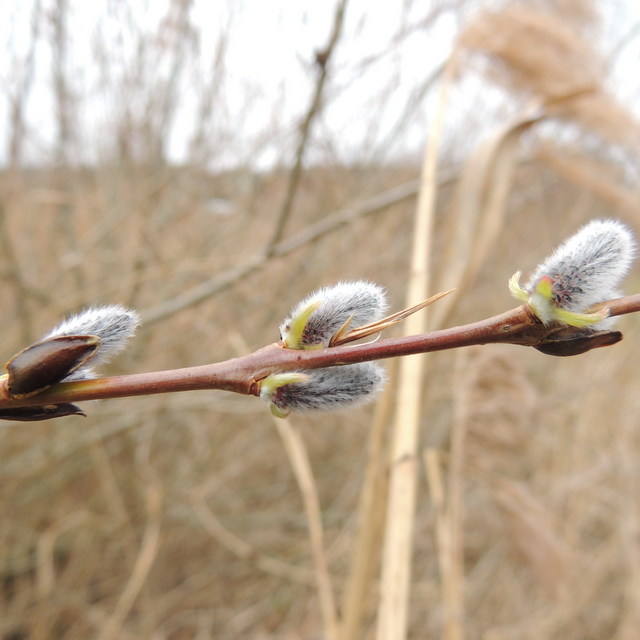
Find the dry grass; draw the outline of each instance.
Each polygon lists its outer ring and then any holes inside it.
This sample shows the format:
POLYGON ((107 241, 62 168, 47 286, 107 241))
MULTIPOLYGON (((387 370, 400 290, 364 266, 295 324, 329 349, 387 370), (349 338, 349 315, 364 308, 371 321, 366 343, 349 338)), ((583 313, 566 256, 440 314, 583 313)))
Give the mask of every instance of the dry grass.
MULTIPOLYGON (((89 417, 30 424, 3 423, 0 450, 0 637, 4 640, 215 639, 374 638, 380 593, 379 572, 394 396, 387 393, 376 408, 321 418, 297 418, 279 432, 259 400, 211 392, 117 400, 86 406, 89 417)), ((417 490, 410 590, 407 599, 409 637, 464 638, 471 640, 632 640, 640 627, 639 398, 635 347, 640 341, 636 317, 621 319, 624 343, 574 358, 557 359, 518 347, 485 347, 430 356, 418 429, 417 490)), ((460 81, 481 69, 503 85, 512 84, 511 119, 474 142, 466 164, 439 180, 433 229, 433 280, 461 285, 459 296, 432 321, 457 325, 500 312, 512 305, 505 283, 516 269, 530 270, 554 245, 583 222, 599 216, 619 216, 640 232, 636 192, 628 184, 638 124, 605 90, 600 56, 579 34, 595 21, 574 2, 543 2, 471 17, 462 39, 460 81), (525 57, 535 42, 546 42, 543 58, 525 57), (589 85, 590 96, 559 100, 589 85)), ((72 309, 96 303, 121 302, 149 312, 259 257, 271 241, 291 179, 285 170, 216 173, 128 156, 123 153, 91 169, 11 167, 0 175, 0 224, 3 306, 0 351, 6 359, 72 309), (228 197, 235 212, 216 214, 210 200, 228 197)), ((229 358, 277 339, 277 326, 293 304, 311 289, 343 279, 366 277, 387 286, 394 309, 404 304, 409 268, 418 166, 406 165, 351 167, 329 164, 302 172, 284 234, 285 240, 396 185, 411 183, 396 199, 272 258, 259 261, 241 277, 143 328, 132 349, 109 368, 110 373, 173 368, 229 358)), ((448 148, 468 132, 446 130, 448 148)), ((632 293, 640 289, 637 268, 625 288, 632 293)), ((454 82, 452 100, 464 101, 454 82)))

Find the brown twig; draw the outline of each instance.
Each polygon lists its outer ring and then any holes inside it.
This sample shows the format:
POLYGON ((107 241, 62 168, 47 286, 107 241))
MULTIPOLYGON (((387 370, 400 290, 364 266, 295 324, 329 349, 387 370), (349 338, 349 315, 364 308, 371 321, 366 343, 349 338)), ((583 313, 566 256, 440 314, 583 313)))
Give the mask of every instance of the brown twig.
MULTIPOLYGON (((323 220, 280 242, 274 246, 270 258, 266 255, 258 255, 249 259, 244 263, 230 268, 223 272, 177 296, 141 312, 141 317, 145 326, 165 319, 185 309, 198 304, 226 289, 265 266, 271 258, 283 257, 297 249, 343 227, 361 216, 372 214, 416 196, 419 188, 419 181, 410 181, 373 196, 364 202, 347 209, 337 211, 327 215, 323 220)), ((451 174, 443 180, 448 181, 455 179, 455 175, 451 174)))
MULTIPOLYGON (((307 351, 286 349, 276 342, 246 356, 202 366, 113 377, 77 382, 58 384, 37 395, 20 400, 9 397, 4 380, 0 405, 2 409, 101 399, 147 395, 193 390, 220 389, 247 395, 259 395, 258 381, 274 372, 328 367, 490 343, 505 343, 526 346, 540 347, 561 330, 567 330, 561 325, 544 325, 535 318, 525 304, 500 315, 462 326, 410 336, 385 339, 372 343, 307 351)), ((640 311, 640 293, 602 303, 592 309, 607 306, 614 316, 640 311)))

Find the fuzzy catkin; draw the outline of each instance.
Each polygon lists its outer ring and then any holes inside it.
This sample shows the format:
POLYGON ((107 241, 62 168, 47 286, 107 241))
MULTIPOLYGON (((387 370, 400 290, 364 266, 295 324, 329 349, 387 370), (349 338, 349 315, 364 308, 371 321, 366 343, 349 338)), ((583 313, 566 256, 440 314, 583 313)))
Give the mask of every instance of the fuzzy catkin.
POLYGON ((275 406, 282 416, 290 412, 299 412, 334 411, 362 406, 372 401, 384 386, 386 379, 386 370, 380 365, 373 362, 366 362, 357 364, 304 371, 307 380, 280 386, 272 393, 263 394, 263 398, 275 406))
MULTIPOLYGON (((42 339, 62 336, 83 335, 94 335, 100 338, 101 344, 97 352, 90 360, 92 366, 106 363, 125 348, 140 324, 140 319, 138 313, 121 305, 110 305, 101 307, 90 308, 68 318, 46 335, 42 339)), ((63 380, 70 381, 87 379, 96 377, 91 367, 82 367, 63 380)))
POLYGON ((388 306, 383 288, 367 281, 356 281, 354 282, 341 282, 334 286, 320 289, 314 292, 295 306, 289 315, 280 326, 280 335, 287 347, 301 349, 310 348, 327 347, 332 337, 352 315, 350 328, 356 328, 383 318, 388 306), (299 339, 288 340, 294 319, 315 303, 319 305, 309 316, 299 339))
MULTIPOLYGON (((543 322, 547 323, 555 319, 554 308, 573 313, 583 313, 593 305, 622 295, 618 288, 624 276, 628 273, 636 254, 636 242, 632 233, 625 225, 617 221, 605 219, 591 221, 554 250, 552 254, 538 266, 522 290, 528 295, 531 306, 543 322), (546 277, 551 287, 551 298, 546 302, 539 292, 539 285, 546 277)), ((608 329, 615 323, 615 318, 606 318, 593 326, 598 329, 608 329)))
POLYGON ((539 265, 524 288, 529 294, 533 291, 541 278, 545 275, 555 279, 553 288, 554 298, 559 305, 571 311, 583 311, 594 304, 619 296, 618 286, 631 267, 636 251, 636 243, 630 230, 623 224, 614 220, 594 220, 582 228, 558 247, 554 251, 544 262, 539 265))

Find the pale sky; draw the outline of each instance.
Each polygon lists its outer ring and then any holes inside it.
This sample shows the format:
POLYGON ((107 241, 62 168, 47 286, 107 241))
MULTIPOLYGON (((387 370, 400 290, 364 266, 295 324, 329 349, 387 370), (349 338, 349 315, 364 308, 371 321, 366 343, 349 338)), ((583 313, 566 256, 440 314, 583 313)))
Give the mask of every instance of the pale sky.
MULTIPOLYGON (((211 66, 222 37, 226 37, 225 71, 214 102, 209 134, 219 146, 216 163, 253 162, 264 165, 280 160, 284 148, 290 153, 295 126, 309 103, 315 75, 313 53, 328 41, 336 3, 311 0, 195 0, 190 15, 191 27, 200 31, 196 45, 186 47, 167 154, 175 162, 185 161, 203 83, 215 74, 211 66)), ((444 11, 437 20, 398 41, 397 36, 425 20, 432 5, 460 4, 453 2, 426 3, 403 0, 373 4, 364 0, 351 0, 348 6, 343 38, 334 58, 335 71, 326 92, 327 104, 317 128, 329 134, 326 153, 347 160, 380 152, 380 146, 392 155, 420 154, 429 117, 428 104, 412 116, 402 131, 390 138, 410 96, 446 58, 462 21, 474 10, 444 11)), ((162 38, 153 39, 141 68, 133 68, 139 32, 157 36, 159 24, 166 18, 169 1, 107 0, 90 2, 68 0, 69 13, 66 67, 72 95, 77 99, 73 130, 78 140, 75 160, 92 163, 111 142, 112 124, 126 103, 134 117, 142 119, 149 113, 148 93, 136 87, 136 78, 142 77, 161 85, 171 77, 171 59, 161 54, 163 43, 171 45, 172 31, 165 26, 162 38), (102 73, 97 61, 102 54, 108 61, 108 74, 102 73)), ((32 36, 35 7, 41 7, 33 78, 27 104, 27 161, 49 160, 55 136, 51 43, 56 0, 5 0, 0 7, 0 42, 4 50, 0 63, 3 93, 0 98, 0 117, 6 124, 11 100, 23 78, 32 36)), ((638 63, 640 59, 640 33, 622 48, 611 78, 617 92, 632 105, 638 102, 638 63)), ((603 46, 610 48, 640 21, 640 3, 599 3, 607 8, 603 31, 603 46)), ((0 139, 0 161, 7 161, 7 125, 0 139)), ((466 7, 489 3, 473 2, 466 7)))

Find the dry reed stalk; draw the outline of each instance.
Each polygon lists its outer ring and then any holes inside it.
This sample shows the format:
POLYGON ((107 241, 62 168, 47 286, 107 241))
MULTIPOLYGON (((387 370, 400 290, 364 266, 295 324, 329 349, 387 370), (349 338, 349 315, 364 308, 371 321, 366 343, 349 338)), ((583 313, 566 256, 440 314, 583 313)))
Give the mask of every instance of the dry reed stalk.
MULTIPOLYGON (((503 231, 507 200, 517 162, 517 154, 521 135, 541 119, 542 115, 524 115, 498 130, 480 145, 465 165, 457 193, 456 222, 454 241, 455 249, 444 270, 444 280, 448 286, 458 287, 455 293, 439 308, 435 308, 433 320, 437 327, 445 323, 459 297, 470 287, 503 231)), ((463 533, 466 422, 459 412, 452 421, 447 495, 441 512, 437 510, 437 539, 442 577, 443 621, 443 637, 449 640, 462 640, 465 634, 464 621, 464 595, 463 533)), ((464 409, 466 402, 463 385, 455 385, 456 407, 464 409)), ((431 483, 437 482, 435 460, 432 455, 429 459, 431 483)), ((457 356, 465 367, 467 353, 457 356)))
MULTIPOLYGON (((436 327, 444 325, 461 295, 470 287, 503 231, 507 200, 517 162, 517 154, 521 135, 544 116, 538 113, 526 114, 501 128, 482 143, 466 163, 456 192, 455 221, 453 229, 453 249, 442 269, 444 286, 457 288, 454 294, 433 310, 432 321, 436 327)), ((443 618, 443 637, 449 640, 461 640, 464 636, 464 605, 463 526, 466 426, 463 414, 455 415, 452 423, 447 496, 440 495, 442 483, 439 479, 439 467, 433 454, 426 457, 427 473, 440 506, 436 508, 436 535, 442 580, 443 618)), ((463 408, 466 403, 462 387, 456 386, 456 407, 463 408)))
MULTIPOLYGON (((435 512, 435 521, 438 555, 438 560, 441 576, 444 576, 448 571, 448 562, 450 558, 450 553, 448 550, 450 543, 445 518, 445 503, 446 493, 444 480, 442 471, 441 450, 433 447, 427 447, 423 452, 423 456, 428 487, 430 497, 432 506, 435 512)), ((440 578, 444 581, 444 577, 440 578)))
MULTIPOLYGON (((394 383, 390 382, 377 403, 372 421, 368 444, 367 462, 358 505, 358 524, 353 546, 354 551, 344 596, 343 612, 343 622, 341 630, 341 640, 356 640, 359 636, 362 623, 378 563, 378 552, 381 546, 387 502, 389 449, 384 445, 392 404, 394 383)), ((395 379, 395 366, 393 371, 388 373, 391 381, 395 379)))
POLYGON ((446 562, 447 572, 443 581, 443 637, 447 640, 461 640, 465 637, 464 602, 464 509, 465 449, 467 430, 465 416, 468 406, 467 385, 459 381, 466 376, 469 354, 467 350, 456 353, 456 375, 454 375, 455 402, 451 428, 451 438, 448 475, 448 491, 446 503, 445 520, 447 547, 450 557, 446 562))
POLYGON ((454 537, 454 527, 455 521, 447 507, 447 499, 441 461, 442 452, 434 448, 427 448, 423 454, 431 501, 435 514, 435 528, 441 584, 443 630, 442 637, 447 640, 456 640, 463 637, 463 623, 462 616, 463 612, 461 596, 461 572, 457 564, 456 541, 454 537))
POLYGON ((599 85, 602 78, 602 68, 595 50, 584 36, 576 27, 575 21, 562 18, 553 12, 513 2, 496 11, 485 11, 469 24, 460 36, 461 44, 487 55, 499 63, 487 73, 498 82, 512 82, 512 88, 528 93, 533 90, 536 94, 553 99, 578 90, 599 85))
MULTIPOLYGON (((381 598, 378 615, 376 636, 378 640, 402 640, 407 635, 409 596, 410 589, 417 475, 418 430, 420 418, 425 358, 417 356, 403 359, 400 365, 396 414, 394 419, 388 507, 383 550, 381 581, 381 598)), ((427 298, 431 278, 430 261, 437 179, 439 145, 448 94, 455 68, 454 53, 448 61, 441 87, 436 115, 429 132, 421 180, 421 188, 415 214, 410 276, 406 296, 406 307, 412 306, 427 298)), ((427 324, 426 314, 416 314, 408 318, 404 327, 405 335, 423 331, 427 324)))
MULTIPOLYGON (((481 144, 466 164, 457 191, 456 222, 454 236, 454 251, 443 270, 446 284, 457 288, 456 292, 438 308, 434 309, 434 322, 438 326, 445 323, 458 299, 470 286, 497 242, 504 227, 507 200, 517 162, 517 152, 521 135, 541 119, 542 115, 524 115, 500 129, 481 144)), ((466 404, 464 385, 455 385, 457 414, 452 421, 447 495, 437 522, 437 538, 442 576, 443 622, 443 637, 449 640, 461 640, 464 636, 464 602, 463 529, 466 426, 463 411, 466 404)), ((432 456, 427 460, 432 467, 427 469, 433 484, 438 478, 435 460, 432 456)), ((458 362, 466 363, 465 355, 458 355, 458 362)))
POLYGON ((484 12, 466 28, 460 37, 461 43, 469 48, 486 54, 494 64, 487 71, 487 75, 511 91, 519 90, 526 95, 533 95, 548 106, 550 114, 578 122, 587 129, 599 133, 604 139, 625 144, 637 144, 640 137, 640 130, 636 118, 607 93, 604 87, 604 66, 589 37, 588 12, 593 13, 593 2, 585 2, 582 10, 574 3, 564 13, 560 10, 563 3, 557 3, 554 12, 511 2, 499 11, 484 12), (562 99, 569 95, 577 96, 572 101, 562 99))
POLYGON ((321 611, 325 638, 329 640, 339 640, 338 620, 336 605, 325 553, 322 516, 317 488, 304 442, 299 433, 287 418, 274 418, 273 421, 281 438, 289 459, 302 495, 308 526, 321 611))
POLYGON ((620 623, 616 636, 616 640, 633 640, 637 637, 640 621, 640 515, 637 503, 637 463, 635 457, 631 452, 636 448, 635 437, 629 433, 630 427, 634 430, 636 425, 627 420, 623 427, 623 434, 618 444, 620 463, 620 487, 625 505, 622 514, 620 540, 627 563, 626 570, 624 594, 624 603, 620 623))
POLYGON ((498 130, 479 145, 465 165, 456 192, 456 205, 454 209, 453 250, 443 271, 442 285, 447 289, 456 288, 455 292, 433 310, 433 326, 437 328, 445 325, 452 311, 462 295, 467 292, 503 231, 507 200, 517 162, 517 154, 521 135, 545 116, 538 114, 524 114, 498 130))

